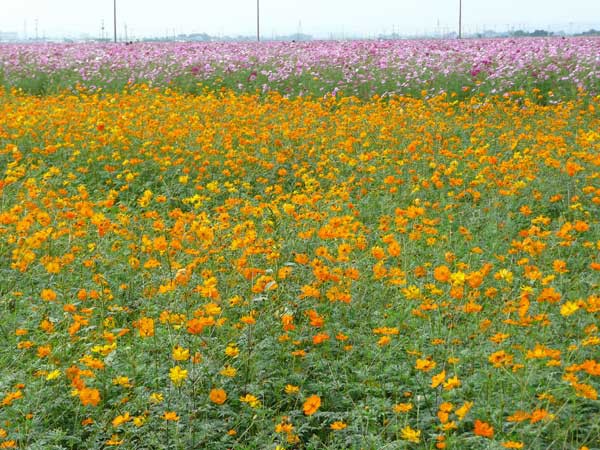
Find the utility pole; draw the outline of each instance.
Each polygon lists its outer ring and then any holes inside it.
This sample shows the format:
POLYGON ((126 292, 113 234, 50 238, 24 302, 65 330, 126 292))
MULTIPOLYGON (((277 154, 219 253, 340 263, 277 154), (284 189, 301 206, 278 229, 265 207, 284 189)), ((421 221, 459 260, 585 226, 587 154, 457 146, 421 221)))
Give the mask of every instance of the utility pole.
POLYGON ((461 39, 462 37, 462 0, 459 0, 459 21, 458 38, 461 39))
POLYGON ((117 40, 117 23, 116 4, 116 0, 113 1, 114 5, 113 11, 114 13, 113 17, 114 23, 114 41, 116 44, 117 40))
POLYGON ((260 6, 259 4, 260 0, 257 0, 256 9, 256 17, 257 37, 257 42, 260 42, 260 6))

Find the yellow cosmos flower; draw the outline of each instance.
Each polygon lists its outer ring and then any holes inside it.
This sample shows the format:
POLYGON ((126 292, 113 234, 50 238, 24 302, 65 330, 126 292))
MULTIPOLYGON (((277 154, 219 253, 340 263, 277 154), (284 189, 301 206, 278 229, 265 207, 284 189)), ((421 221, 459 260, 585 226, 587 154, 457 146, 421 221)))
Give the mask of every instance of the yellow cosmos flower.
POLYGON ((190 352, 189 350, 179 346, 175 346, 173 349, 172 354, 172 358, 176 361, 184 361, 188 360, 190 356, 190 352))
POLYGON ((426 359, 417 359, 415 366, 416 369, 422 371, 427 372, 431 370, 436 367, 436 363, 434 361, 426 359))
POLYGON ((231 378, 235 377, 237 373, 237 369, 229 365, 226 365, 219 373, 224 376, 230 378, 231 378))
POLYGON ((288 383, 285 387, 285 393, 289 395, 292 395, 298 393, 300 388, 297 386, 289 384, 288 383))
POLYGON ((115 377, 112 381, 114 385, 118 385, 127 388, 133 387, 128 377, 124 376, 115 377))
POLYGON ((226 347, 225 352, 225 354, 230 357, 234 358, 238 356, 239 354, 239 348, 234 344, 230 344, 226 347))
POLYGON ((251 394, 247 394, 245 395, 240 397, 240 401, 244 403, 247 403, 250 407, 255 408, 259 407, 261 404, 260 400, 258 398, 251 394))
POLYGON ((171 380, 175 386, 180 386, 187 377, 188 375, 188 371, 184 369, 183 370, 180 366, 176 366, 172 368, 171 367, 169 374, 169 376, 171 380))
POLYGON ((457 409, 456 409, 455 413, 459 419, 459 420, 463 420, 467 413, 469 412, 473 405, 473 402, 467 402, 462 405, 462 406, 457 409))
POLYGON ((567 317, 575 313, 579 308, 578 302, 571 301, 567 301, 561 306, 560 310, 560 314, 565 317, 567 317))
POLYGON ((420 443, 420 440, 421 432, 422 431, 413 429, 408 425, 402 429, 401 432, 401 436, 403 440, 406 440, 413 443, 420 443))
POLYGON ((61 371, 57 369, 55 369, 47 374, 46 376, 46 380, 49 381, 53 380, 59 377, 61 373, 61 371))
POLYGON ((137 416, 133 418, 133 422, 136 427, 140 427, 144 425, 147 419, 145 416, 137 416))
POLYGON ((162 402, 164 400, 164 396, 162 394, 158 393, 153 393, 150 395, 150 399, 152 402, 157 404, 162 402))
POLYGON ((458 376, 455 375, 444 382, 443 385, 444 390, 451 390, 461 386, 461 382, 458 377, 458 376))
POLYGON ((435 374, 432 378, 431 385, 432 389, 437 387, 445 380, 446 374, 445 370, 441 370, 443 371, 436 375, 435 374))

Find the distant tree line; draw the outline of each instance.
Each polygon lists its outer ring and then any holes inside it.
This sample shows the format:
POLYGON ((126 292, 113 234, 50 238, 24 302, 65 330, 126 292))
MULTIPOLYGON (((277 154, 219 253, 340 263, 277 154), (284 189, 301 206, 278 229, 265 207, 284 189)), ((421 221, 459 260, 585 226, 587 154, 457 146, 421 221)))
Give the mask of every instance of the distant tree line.
MULTIPOLYGON (((515 37, 542 37, 557 36, 555 35, 562 36, 566 34, 563 32, 558 32, 556 33, 541 29, 537 29, 532 32, 528 32, 521 30, 517 30, 510 33, 510 36, 515 37)), ((596 36, 600 35, 600 31, 593 29, 589 30, 581 33, 573 34, 573 36, 596 36)))
POLYGON ((591 29, 589 30, 575 35, 578 36, 600 36, 600 30, 591 29))
MULTIPOLYGON (((569 36, 581 37, 590 36, 600 36, 600 31, 593 28, 579 33, 568 33, 564 31, 558 31, 554 32, 542 29, 537 29, 530 32, 522 30, 504 31, 487 30, 471 34, 462 34, 466 38, 495 38, 518 37, 536 37, 569 36)), ((159 37, 147 37, 135 39, 135 41, 154 42, 176 41, 185 42, 201 42, 256 41, 256 36, 238 35, 234 36, 224 35, 215 36, 204 33, 190 33, 188 34, 177 34, 159 37)), ((378 39, 391 39, 389 40, 412 38, 435 38, 454 39, 458 37, 457 33, 452 31, 442 34, 426 34, 415 36, 402 35, 397 32, 390 34, 381 34, 374 37, 378 39)), ((260 40, 269 41, 286 41, 290 42, 309 41, 314 39, 313 35, 300 33, 285 35, 262 35, 260 40)), ((0 32, 0 41, 15 42, 29 42, 33 39, 21 40, 16 33, 0 32)), ((101 42, 112 42, 111 38, 96 39, 86 35, 79 38, 62 38, 61 41, 66 42, 92 41, 101 42)), ((329 39, 360 39, 364 36, 337 36, 332 34, 329 39)), ((134 41, 119 41, 131 45, 134 41)), ((45 37, 38 41, 48 41, 45 37)), ((57 41, 55 38, 50 41, 57 41)))
POLYGON ((537 29, 532 32, 528 32, 521 30, 517 30, 513 32, 510 33, 511 36, 516 37, 545 37, 552 36, 555 34, 552 32, 541 29, 537 29))
MULTIPOLYGON (((175 40, 180 41, 203 42, 226 41, 254 41, 256 36, 244 36, 240 35, 236 36, 213 36, 206 33, 192 33, 190 34, 181 34, 174 36, 147 38, 141 39, 148 42, 157 41, 171 41, 175 40)), ((288 35, 281 35, 261 36, 261 40, 270 41, 268 40, 285 41, 309 41, 313 39, 312 35, 300 33, 295 33, 288 35)))

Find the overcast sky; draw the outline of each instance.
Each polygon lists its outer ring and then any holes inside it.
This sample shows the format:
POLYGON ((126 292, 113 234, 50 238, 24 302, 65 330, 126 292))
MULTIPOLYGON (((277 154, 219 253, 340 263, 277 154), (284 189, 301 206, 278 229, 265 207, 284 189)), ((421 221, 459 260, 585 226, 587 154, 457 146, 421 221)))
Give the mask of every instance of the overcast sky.
MULTIPOLYGON (((449 31, 456 29, 458 20, 458 0, 260 0, 261 18, 261 31, 264 37, 302 32, 319 37, 326 37, 331 34, 374 36, 384 33, 419 34, 424 32, 449 31)), ((129 37, 154 36, 177 33, 205 32, 212 35, 253 35, 256 29, 256 0, 117 0, 118 32, 122 36, 126 23, 129 37)), ((463 24, 467 32, 480 31, 484 28, 502 31, 512 28, 550 28, 574 31, 600 26, 600 0, 463 0, 463 24)), ((29 38, 35 37, 37 23, 38 36, 70 36, 85 32, 94 37, 100 36, 103 19, 106 36, 112 36, 113 0, 0 0, 0 31, 18 32, 22 36, 25 32, 29 38)))

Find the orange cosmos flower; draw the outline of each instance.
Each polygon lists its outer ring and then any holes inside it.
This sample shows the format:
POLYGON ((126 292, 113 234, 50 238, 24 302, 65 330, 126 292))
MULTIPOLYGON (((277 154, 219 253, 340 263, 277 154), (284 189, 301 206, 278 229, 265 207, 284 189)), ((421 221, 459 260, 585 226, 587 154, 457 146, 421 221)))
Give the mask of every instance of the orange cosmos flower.
POLYGON ((43 300, 48 301, 55 301, 57 298, 57 294, 51 289, 43 289, 40 295, 43 300))
POLYGON ((297 263, 301 265, 305 265, 309 262, 309 258, 308 255, 300 253, 295 255, 294 260, 297 263))
POLYGON ((530 418, 530 423, 534 423, 538 422, 542 420, 552 420, 555 416, 544 409, 537 409, 533 411, 532 412, 530 418))
POLYGON ((209 397, 210 401, 216 404, 221 405, 226 401, 227 397, 227 396, 226 392, 222 389, 212 389, 210 392, 209 397))
POLYGON ((474 434, 480 436, 492 439, 494 435, 494 430, 493 428, 489 423, 481 421, 477 419, 476 418, 474 425, 474 434))
POLYGON ((507 353, 503 350, 500 350, 491 354, 488 358, 488 360, 494 367, 499 368, 512 364, 513 356, 507 353))
POLYGON ((439 282, 447 282, 450 278, 451 273, 448 267, 444 265, 437 267, 434 270, 434 278, 439 282))
POLYGON ((347 428, 347 424, 345 422, 341 421, 335 421, 330 425, 330 429, 336 431, 342 430, 346 428, 347 428))
POLYGON ((0 406, 10 406, 14 400, 15 400, 19 399, 23 397, 22 390, 18 390, 14 392, 9 392, 9 393, 5 395, 0 404, 0 406))
POLYGON ((568 271, 566 262, 563 260, 557 259, 553 261, 553 270, 557 273, 566 273, 570 271, 568 271))
POLYGON ((521 422, 530 419, 531 416, 530 413, 524 411, 518 410, 513 415, 509 416, 505 419, 509 422, 521 422))
POLYGON ((92 406, 97 406, 100 401, 100 394, 98 390, 93 388, 84 388, 79 391, 79 396, 81 403, 85 406, 91 405, 92 406))
POLYGON ((154 320, 146 317, 142 317, 137 321, 136 325, 138 329, 140 337, 149 337, 154 336, 154 320))
POLYGON ((44 358, 50 354, 51 352, 51 347, 50 345, 47 345, 43 346, 39 346, 37 349, 37 354, 38 358, 44 358))
POLYGON ((583 221, 578 221, 575 221, 573 228, 578 232, 583 232, 588 231, 590 227, 589 224, 583 221))
POLYGON ((314 414, 320 407, 321 403, 321 398, 317 395, 310 395, 306 400, 303 405, 303 410, 305 415, 309 416, 314 414))
POLYGON ((117 427, 131 420, 131 417, 129 412, 124 413, 126 414, 120 415, 119 415, 112 420, 112 423, 113 427, 117 427))
POLYGON ((410 403, 400 403, 393 406, 393 411, 396 413, 404 413, 408 412, 413 409, 413 404, 409 402, 410 403))
POLYGON ((322 343, 326 341, 330 338, 329 334, 325 333, 319 333, 312 337, 313 344, 317 345, 322 343))
POLYGON ((385 252, 383 248, 378 246, 376 246, 371 249, 371 253, 374 258, 378 260, 385 258, 385 252))
POLYGON ((165 421, 178 421, 180 418, 175 411, 166 411, 165 412, 162 417, 165 421))

